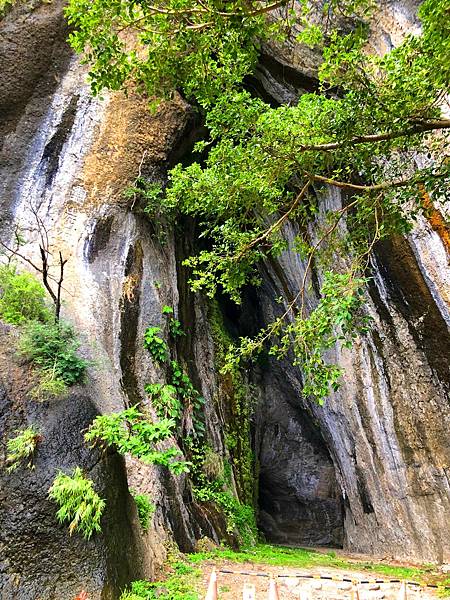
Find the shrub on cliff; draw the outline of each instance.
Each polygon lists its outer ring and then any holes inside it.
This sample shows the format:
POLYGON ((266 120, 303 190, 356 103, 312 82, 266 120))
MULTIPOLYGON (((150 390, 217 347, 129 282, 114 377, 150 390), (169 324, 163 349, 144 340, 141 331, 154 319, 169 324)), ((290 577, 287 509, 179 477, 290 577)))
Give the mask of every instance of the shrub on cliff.
POLYGON ((29 360, 37 369, 41 377, 41 391, 52 391, 63 392, 66 386, 70 386, 83 381, 88 363, 85 359, 78 356, 79 343, 72 327, 62 323, 41 323, 37 321, 31 321, 24 326, 19 342, 19 352, 29 360))
POLYGON ((27 272, 18 273, 15 265, 2 265, 0 268, 0 318, 6 322, 17 325, 32 320, 46 322, 52 319, 51 311, 47 305, 45 290, 34 275, 27 272))
POLYGON ((83 381, 88 363, 85 359, 78 356, 79 343, 72 327, 55 319, 55 310, 47 304, 47 295, 43 286, 34 275, 27 272, 18 272, 15 265, 0 265, 0 318, 8 323, 21 326, 21 331, 18 347, 19 353, 33 364, 39 377, 39 383, 32 391, 32 395, 39 400, 62 395, 67 391, 67 387, 83 381))

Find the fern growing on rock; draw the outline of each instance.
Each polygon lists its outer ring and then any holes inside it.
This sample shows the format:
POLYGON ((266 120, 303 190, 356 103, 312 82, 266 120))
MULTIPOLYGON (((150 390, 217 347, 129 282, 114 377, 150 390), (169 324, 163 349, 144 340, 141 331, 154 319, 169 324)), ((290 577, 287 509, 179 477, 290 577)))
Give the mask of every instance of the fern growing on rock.
POLYGON ((150 497, 146 494, 136 494, 132 492, 133 498, 136 504, 140 524, 143 531, 147 533, 149 526, 151 517, 155 511, 155 505, 151 502, 150 497))
POLYGON ((188 471, 189 467, 188 463, 180 459, 181 453, 179 449, 174 446, 158 450, 157 445, 169 439, 174 433, 175 423, 174 419, 163 419, 156 423, 152 423, 147 416, 134 406, 123 411, 106 415, 100 415, 96 417, 85 435, 86 440, 94 444, 98 443, 108 446, 112 446, 122 455, 129 454, 139 459, 144 463, 165 466, 176 474, 188 471))
POLYGON ((72 475, 68 475, 60 471, 57 475, 48 493, 49 497, 60 506, 56 514, 57 518, 61 523, 68 522, 70 536, 76 531, 81 533, 86 539, 90 539, 93 533, 102 531, 100 521, 105 508, 105 501, 97 493, 94 489, 94 485, 93 481, 85 477, 79 467, 75 467, 72 475))
POLYGON ((7 445, 7 463, 10 465, 6 468, 8 472, 12 472, 17 469, 22 461, 27 461, 27 467, 31 469, 33 468, 32 460, 37 445, 41 438, 38 430, 32 425, 24 430, 19 430, 16 432, 18 435, 8 440, 7 445))

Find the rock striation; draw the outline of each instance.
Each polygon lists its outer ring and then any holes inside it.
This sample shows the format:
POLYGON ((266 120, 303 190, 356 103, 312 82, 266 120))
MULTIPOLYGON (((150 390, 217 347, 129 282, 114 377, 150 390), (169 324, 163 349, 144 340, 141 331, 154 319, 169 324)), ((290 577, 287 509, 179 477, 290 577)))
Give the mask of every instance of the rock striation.
MULTIPOLYGON (((0 23, 0 70, 3 75, 0 96, 0 129, 2 140, 0 159, 1 236, 3 240, 17 226, 33 231, 33 207, 39 210, 55 246, 68 259, 65 282, 64 316, 80 331, 85 356, 95 360, 87 384, 62 401, 39 404, 29 398, 29 376, 10 351, 1 353, 0 428, 3 460, 7 436, 25 424, 35 423, 44 431, 34 470, 1 475, 0 595, 6 599, 70 600, 84 588, 93 599, 115 600, 128 580, 142 576, 151 577, 164 559, 168 542, 175 541, 182 550, 193 550, 197 540, 206 536, 217 542, 228 536, 223 518, 212 505, 196 503, 188 479, 128 460, 126 466, 116 454, 94 454, 83 445, 82 432, 96 414, 114 411, 146 400, 143 388, 147 382, 164 381, 164 372, 153 365, 141 342, 146 326, 162 324, 161 306, 170 304, 190 331, 176 351, 205 400, 205 419, 209 445, 220 458, 228 458, 224 432, 230 419, 227 384, 217 371, 218 347, 207 301, 190 293, 182 261, 196 244, 195 223, 186 220, 175 229, 147 218, 137 198, 122 194, 139 174, 164 184, 168 168, 188 153, 202 126, 182 98, 163 104, 154 116, 148 112, 146 102, 134 95, 106 94, 103 99, 91 97, 84 69, 68 51, 61 3, 57 1, 28 10, 18 6, 0 23), (86 543, 57 524, 47 491, 57 469, 69 470, 78 464, 88 471, 108 503, 103 534, 86 543), (128 488, 150 494, 157 508, 149 531, 143 535, 128 488)), ((374 277, 366 292, 374 329, 351 350, 336 348, 329 356, 345 368, 345 383, 321 408, 301 399, 302 373, 287 362, 261 364, 245 377, 253 387, 252 444, 258 471, 259 527, 270 541, 289 544, 342 546, 353 551, 430 561, 450 562, 450 541, 449 280, 448 255, 438 232, 425 219, 407 239, 396 239, 378 246, 373 256, 374 277)), ((273 298, 294 296, 305 267, 298 255, 288 252, 262 270, 262 286, 247 295, 241 312, 221 300, 224 324, 234 336, 265 324, 283 309, 273 298)), ((315 57, 297 48, 265 48, 258 71, 248 86, 274 103, 293 100, 302 89, 315 89, 315 57)), ((394 5, 376 42, 381 49, 394 42, 413 21, 413 7, 394 5)), ((323 202, 339 207, 341 196, 330 190, 323 194, 323 202)), ((24 250, 31 256, 38 250, 32 233, 24 250)), ((0 333, 7 348, 14 331, 0 333)), ((289 240, 295 235, 294 225, 284 231, 289 240)), ((312 308, 317 300, 313 291, 307 301, 312 308)), ((239 495, 240 485, 237 476, 231 482, 239 495)))

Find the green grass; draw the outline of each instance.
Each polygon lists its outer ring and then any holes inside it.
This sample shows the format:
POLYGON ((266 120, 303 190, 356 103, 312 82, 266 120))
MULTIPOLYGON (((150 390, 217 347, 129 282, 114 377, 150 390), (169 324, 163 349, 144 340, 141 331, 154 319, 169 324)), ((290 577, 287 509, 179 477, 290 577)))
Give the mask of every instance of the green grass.
POLYGON ((200 585, 201 571, 194 568, 182 560, 178 560, 170 565, 173 572, 163 581, 152 582, 140 581, 133 582, 130 587, 122 593, 120 600, 200 600, 201 593, 198 589, 200 585))

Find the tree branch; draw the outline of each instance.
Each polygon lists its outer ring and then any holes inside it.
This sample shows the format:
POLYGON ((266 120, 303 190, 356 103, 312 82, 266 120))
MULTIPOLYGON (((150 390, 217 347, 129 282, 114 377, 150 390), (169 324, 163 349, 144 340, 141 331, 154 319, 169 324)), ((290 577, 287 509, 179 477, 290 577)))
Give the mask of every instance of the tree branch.
POLYGON ((247 252, 257 245, 258 245, 269 237, 275 230, 280 228, 289 217, 292 213, 297 207, 306 194, 311 182, 308 180, 294 200, 287 212, 282 215, 281 217, 259 236, 253 240, 242 249, 236 258, 236 260, 240 260, 245 254, 247 252))
POLYGON ((423 121, 409 128, 398 131, 387 133, 362 136, 357 136, 349 140, 338 142, 334 142, 322 144, 315 144, 300 146, 298 150, 301 152, 308 151, 327 151, 339 149, 344 147, 367 143, 371 143, 395 139, 434 130, 450 129, 450 120, 443 119, 441 120, 433 120, 423 121))
POLYGON ((398 187, 402 187, 413 184, 415 179, 411 178, 405 180, 401 180, 389 182, 383 182, 379 184, 367 185, 360 185, 336 180, 324 176, 316 175, 306 172, 304 173, 313 181, 329 184, 329 185, 343 189, 366 192, 371 191, 378 191, 398 187))

